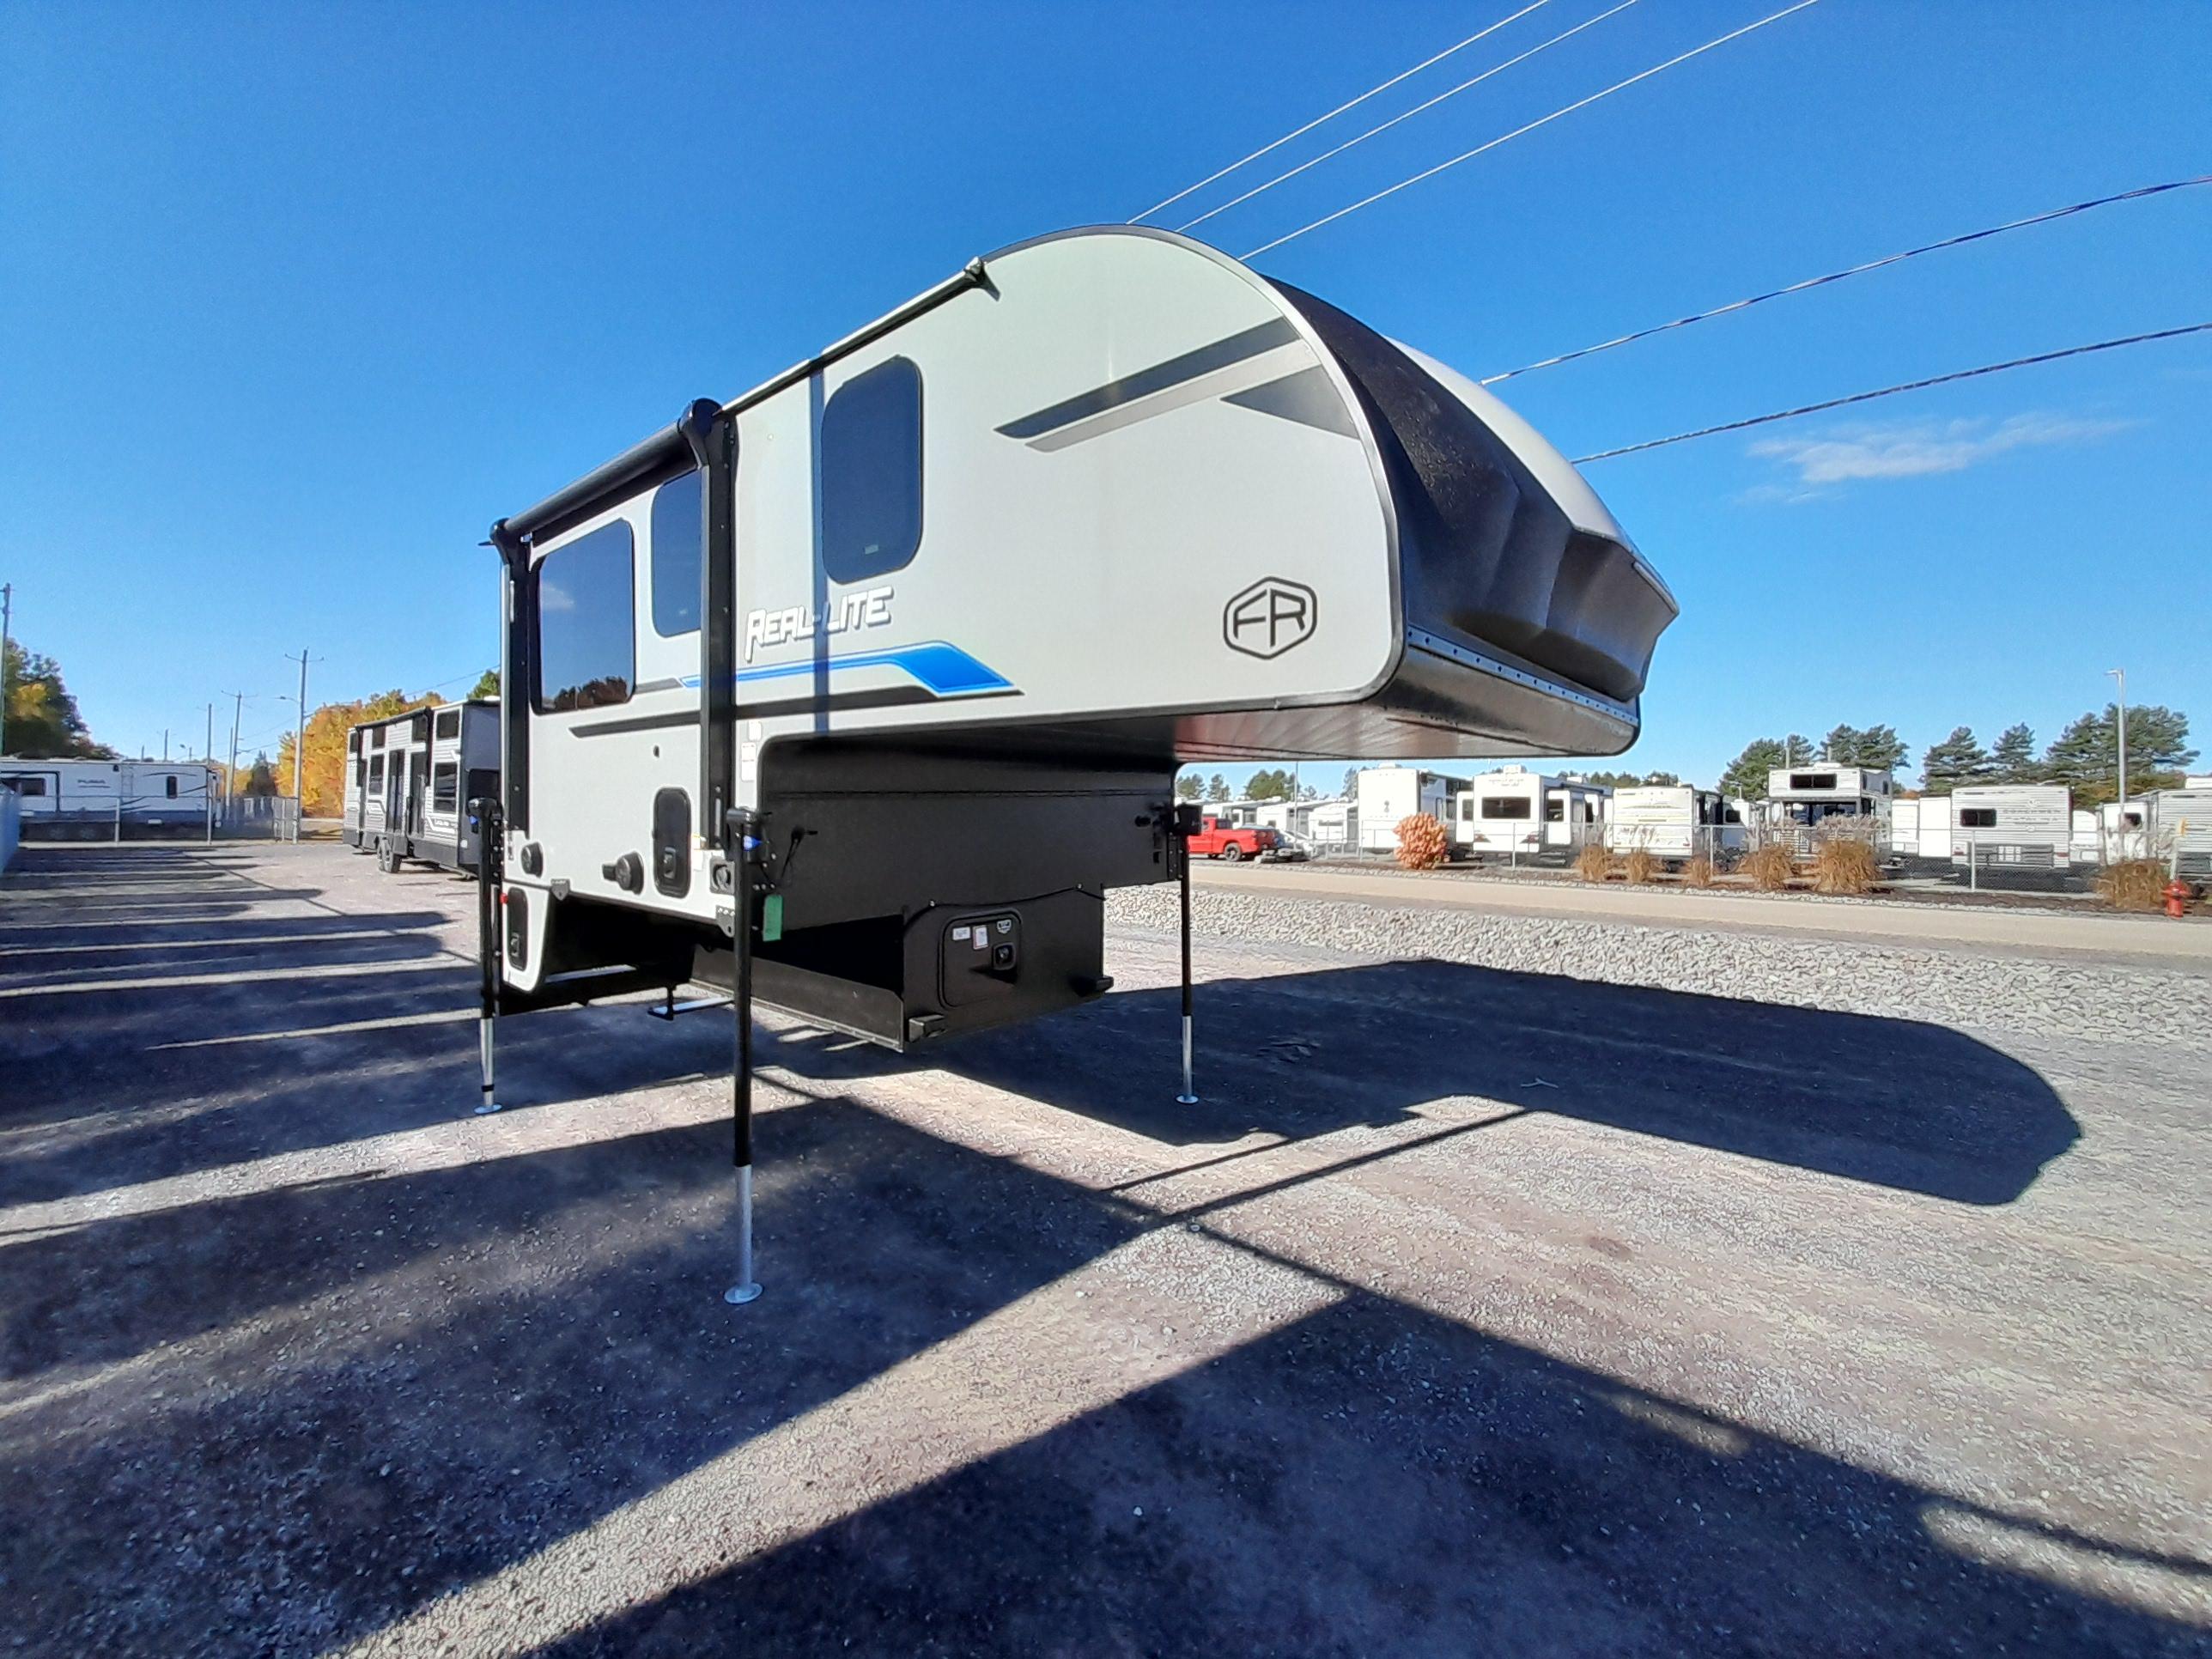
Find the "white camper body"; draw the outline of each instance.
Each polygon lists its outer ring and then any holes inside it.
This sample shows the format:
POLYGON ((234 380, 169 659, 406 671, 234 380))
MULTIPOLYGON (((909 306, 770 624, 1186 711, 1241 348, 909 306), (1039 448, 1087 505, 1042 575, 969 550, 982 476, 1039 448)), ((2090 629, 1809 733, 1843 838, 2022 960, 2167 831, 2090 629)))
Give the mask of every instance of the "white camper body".
POLYGON ((1892 774, 1888 769, 1843 766, 1820 762, 1770 770, 1768 822, 1793 830, 1800 842, 1808 842, 1814 832, 1838 819, 1849 819, 1870 836, 1878 849, 1887 850, 1893 792, 1892 774))
POLYGON ((1746 833, 1740 812, 1728 805, 1717 792, 1686 786, 1640 786, 1616 788, 1612 793, 1603 833, 1606 846, 1621 854, 1641 847, 1664 860, 1680 860, 1699 855, 1717 858, 1742 851, 1746 833))
POLYGON ((2149 855, 2149 803, 2145 798, 2131 798, 2124 802, 2106 802, 2097 809, 2099 861, 2107 863, 2141 859, 2149 855))
POLYGON ((1407 817, 1425 813, 1443 822, 1447 818, 1452 793, 1460 781, 1430 771, 1392 764, 1362 769, 1356 778, 1356 805, 1359 849, 1364 852, 1395 853, 1398 847, 1397 825, 1407 817))
POLYGON ((1604 787, 1509 767, 1475 775, 1462 785, 1451 801, 1449 827, 1453 846, 1469 854, 1530 857, 1548 849, 1574 848, 1597 835, 1608 792, 1604 787))
POLYGON ((2180 873, 2202 878, 2212 875, 2212 787, 2156 790, 2145 798, 2151 855, 2167 860, 2180 873))
POLYGON ((408 860, 461 871, 477 867, 479 838, 468 803, 498 794, 499 729, 495 701, 475 700, 428 708, 355 726, 347 734, 342 838, 359 851, 376 853, 380 867, 389 872, 408 860))
MULTIPOLYGON (((503 836, 486 996, 511 1009, 702 978, 894 1048, 1069 1006, 1101 994, 1104 890, 1176 878, 1183 818, 1170 807, 1175 769, 1186 762, 1617 753, 1634 739, 1650 654, 1675 604, 1585 483, 1548 443, 1467 378, 1196 242, 1143 228, 1048 235, 994 255, 734 403, 698 402, 675 425, 493 531, 504 568, 503 836)), ((1370 811, 1362 787, 1360 838, 1390 836, 1402 811, 1370 811)))
POLYGON ((1261 805, 1255 816, 1258 826, 1272 829, 1309 847, 1325 846, 1348 846, 1352 840, 1351 823, 1354 809, 1349 799, 1278 800, 1261 805))
POLYGON ((1890 810, 1890 849, 1894 857, 1913 865, 1949 865, 1954 846, 1952 833, 1954 807, 1950 795, 1923 795, 1917 798, 1893 799, 1890 810))
POLYGON ((125 760, 0 757, 0 785, 19 798, 21 836, 26 840, 105 840, 124 836, 200 831, 207 821, 213 774, 205 762, 177 763, 125 760))
POLYGON ((1961 785, 1952 792, 1951 862, 1959 866, 2064 869, 2072 862, 2073 818, 2070 791, 2063 784, 1961 785))

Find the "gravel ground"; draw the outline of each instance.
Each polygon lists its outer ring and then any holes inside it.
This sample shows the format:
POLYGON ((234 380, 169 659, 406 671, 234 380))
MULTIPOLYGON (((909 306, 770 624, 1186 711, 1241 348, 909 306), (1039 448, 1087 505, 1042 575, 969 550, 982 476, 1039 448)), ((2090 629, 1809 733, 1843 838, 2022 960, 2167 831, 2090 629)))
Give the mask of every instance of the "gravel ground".
MULTIPOLYGON (((1193 892, 1194 929, 1218 938, 1306 943, 1355 953, 1413 957, 1620 985, 1654 986, 1708 995, 1875 1015, 1900 1014, 1954 1026, 2125 1042, 2147 1042, 2212 1048, 2212 981, 2191 970, 2139 971, 2111 966, 2084 973, 2079 963, 1929 950, 1681 927, 1632 927, 1486 912, 1250 895, 1201 888, 1193 892)), ((1169 929, 1176 924, 1177 896, 1170 887, 1126 890, 1110 896, 1109 915, 1117 926, 1169 929)))
POLYGON ((1108 942, 1116 994, 1074 1013, 902 1059, 768 1020, 760 1147, 761 1301, 728 1309, 727 1020, 607 1006, 506 1021, 501 1115, 477 1120, 468 884, 317 848, 33 849, 0 898, 0 1638, 37 1654, 1385 1653, 2212 1654, 2212 1249, 2203 975, 1870 947, 1840 981, 1816 976, 1837 943, 1201 894, 1198 1107, 1177 1105, 1170 894, 1117 897, 1108 942))

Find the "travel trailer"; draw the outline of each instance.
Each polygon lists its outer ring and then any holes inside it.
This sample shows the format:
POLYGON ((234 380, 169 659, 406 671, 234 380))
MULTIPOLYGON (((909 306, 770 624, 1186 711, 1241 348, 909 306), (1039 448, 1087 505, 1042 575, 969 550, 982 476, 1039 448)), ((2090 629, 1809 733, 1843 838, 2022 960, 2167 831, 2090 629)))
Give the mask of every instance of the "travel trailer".
POLYGON ((2132 798, 2124 802, 2105 802, 2097 808, 2098 861, 2106 863, 2141 859, 2150 855, 2149 803, 2145 798, 2132 798))
POLYGON ((1741 852, 1747 836, 1740 811, 1728 805, 1718 792, 1685 786, 1635 786, 1613 790, 1603 829, 1604 845, 1621 854, 1641 847, 1662 860, 1682 860, 1698 855, 1718 860, 1741 852))
MULTIPOLYGON (((755 998, 823 1029, 901 1049, 1073 1006, 1104 994, 1103 896, 1113 887, 1177 881, 1184 893, 1184 1099, 1191 1096, 1186 805, 1172 801, 1182 763, 1617 753, 1634 740, 1653 645, 1677 611, 1668 591, 1573 468, 1516 416, 1459 373, 1194 240, 1146 228, 1051 234, 995 253, 733 402, 697 401, 671 427, 491 530, 503 568, 501 794, 483 867, 484 1108, 494 1108, 492 1017, 648 988, 668 994, 689 981, 729 987, 736 1018, 732 1127, 741 1242, 749 1238, 750 1016, 755 998)), ((743 1254, 734 1301, 755 1291, 743 1254)))
POLYGON ((2180 874, 2203 879, 2212 876, 2212 787, 2158 790, 2145 797, 2151 855, 2167 860, 2180 874))
POLYGON ((1355 796, 1360 851, 1393 853, 1398 848, 1397 825, 1407 817, 1426 813, 1444 823, 1449 812, 1452 793, 1460 787, 1462 780, 1418 769, 1393 764, 1364 768, 1357 775, 1355 796))
POLYGON ((2070 791, 2064 786, 2050 784, 1962 785, 1953 791, 1952 864, 1963 868, 1972 863, 1978 869, 2001 868, 2064 870, 2072 863, 2073 828, 2070 791))
POLYGON ((1893 858, 1907 866, 1949 866, 1954 844, 1952 835, 1954 806, 1950 795, 1923 795, 1915 798, 1893 799, 1891 805, 1889 847, 1893 858))
POLYGON ((380 869, 391 873, 409 860, 456 870, 473 870, 479 860, 479 836, 466 803, 497 793, 500 736, 496 701, 475 700, 423 708, 355 726, 347 735, 342 837, 350 847, 376 854, 380 869))
POLYGON ((1533 856, 1549 849, 1572 848, 1596 836, 1608 789, 1580 780, 1547 776, 1516 765, 1475 775, 1462 785, 1450 804, 1449 835, 1455 849, 1474 854, 1533 856))
POLYGON ((1353 840, 1352 824, 1357 809, 1349 799, 1278 800, 1261 805, 1255 817, 1260 826, 1273 829, 1301 847, 1348 846, 1353 840))
POLYGON ((209 819, 211 788, 220 791, 209 764, 201 761, 179 763, 104 759, 0 757, 0 785, 19 799, 22 840, 105 840, 203 831, 209 819))

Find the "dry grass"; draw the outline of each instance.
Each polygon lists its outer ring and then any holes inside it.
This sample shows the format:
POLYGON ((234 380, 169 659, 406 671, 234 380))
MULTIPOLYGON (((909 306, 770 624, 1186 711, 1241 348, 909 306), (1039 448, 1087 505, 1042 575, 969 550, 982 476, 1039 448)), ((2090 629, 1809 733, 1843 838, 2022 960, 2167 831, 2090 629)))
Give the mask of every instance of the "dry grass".
POLYGON ((1630 850, 1621 860, 1623 878, 1629 884, 1650 884, 1659 872, 1659 860, 1647 848, 1637 847, 1630 850))
POLYGON ((1398 842, 1396 861, 1403 868, 1418 871, 1435 869, 1448 861, 1449 844, 1445 830, 1435 816, 1425 813, 1408 816, 1395 827, 1398 842))
POLYGON ((1692 888, 1710 888, 1714 884, 1715 867, 1711 857, 1700 854, 1686 860, 1680 873, 1683 886, 1692 888))
POLYGON ((1601 884, 1608 880, 1615 870, 1615 858, 1610 850, 1596 842, 1585 843, 1577 854, 1573 867, 1577 874, 1586 882, 1601 884))
POLYGON ((2118 909, 2149 912, 2163 908, 2164 890, 2170 878, 2166 864, 2159 860, 2142 859, 2118 861, 2104 866, 2094 879, 2099 896, 2118 909))
POLYGON ((1747 878, 1755 889, 1761 891, 1780 891, 1786 888, 1795 872, 1794 859, 1789 848, 1772 842, 1753 848, 1744 855, 1738 866, 1738 872, 1747 878))
POLYGON ((1873 891, 1880 880, 1880 868, 1872 844, 1858 836, 1838 834, 1823 838, 1815 849, 1814 862, 1814 885, 1816 891, 1825 895, 1860 896, 1873 891))

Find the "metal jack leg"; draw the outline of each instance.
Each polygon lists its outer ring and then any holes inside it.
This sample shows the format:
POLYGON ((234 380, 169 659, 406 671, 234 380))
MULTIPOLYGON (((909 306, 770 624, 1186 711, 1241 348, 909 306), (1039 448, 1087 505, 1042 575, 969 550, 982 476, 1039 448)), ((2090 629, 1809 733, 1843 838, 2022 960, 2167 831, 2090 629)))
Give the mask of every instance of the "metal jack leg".
POLYGON ((473 1112, 480 1116, 501 1110, 495 1091, 495 1030, 499 1000, 501 963, 500 895, 503 835, 497 800, 486 798, 471 802, 477 835, 479 949, 481 975, 479 1019, 481 1097, 473 1112))
POLYGON ((1178 868, 1181 949, 1182 1086, 1177 1103, 1187 1106, 1200 1103, 1194 1092, 1193 1075, 1193 1022, 1191 884, 1188 838, 1196 827, 1198 811, 1196 806, 1180 806, 1175 809, 1174 847, 1178 868))
POLYGON ((734 862, 735 950, 732 1000, 736 1026, 733 1073, 733 1160, 735 1164, 738 1236, 738 1279, 723 1297, 726 1303, 739 1306, 758 1298, 763 1288, 754 1278, 752 1227, 752 936, 755 905, 754 866, 758 843, 758 817, 753 811, 741 808, 728 812, 726 842, 734 862))

